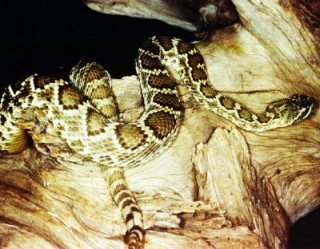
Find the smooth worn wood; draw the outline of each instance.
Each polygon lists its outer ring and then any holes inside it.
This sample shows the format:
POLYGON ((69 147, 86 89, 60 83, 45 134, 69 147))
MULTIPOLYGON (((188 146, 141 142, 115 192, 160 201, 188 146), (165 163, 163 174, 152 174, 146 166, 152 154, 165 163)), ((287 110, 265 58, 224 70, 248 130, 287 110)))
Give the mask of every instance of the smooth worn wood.
MULTIPOLYGON (((168 150, 148 163, 126 171, 128 184, 134 193, 143 212, 146 230, 146 248, 286 248, 289 225, 320 205, 320 128, 319 110, 317 106, 309 118, 293 126, 262 133, 247 132, 236 128, 231 123, 199 106, 182 85, 180 91, 185 107, 183 122, 177 138, 168 150)), ((110 198, 98 165, 74 154, 57 135, 40 110, 33 110, 20 124, 29 129, 36 145, 18 155, 0 156, 0 248, 124 248, 123 237, 125 229, 120 212, 110 198)), ((207 38, 196 44, 206 59, 211 82, 216 89, 257 111, 263 111, 267 104, 295 93, 302 93, 310 96, 319 104, 319 23, 312 11, 316 7, 312 2, 267 0, 263 1, 232 0, 240 19, 239 23, 208 34, 207 38)), ((124 120, 133 122, 143 111, 137 76, 132 76, 113 81, 113 87, 124 120)), ((134 5, 135 1, 120 1, 124 8, 134 16, 139 6, 134 5)), ((117 14, 120 10, 116 0, 109 11, 117 14)), ((150 16, 148 9, 143 9, 141 15, 150 16)), ((173 19, 181 18, 178 11, 171 11, 177 15, 173 19)), ((161 6, 165 1, 153 1, 161 6)), ((192 29, 190 25, 186 24, 185 28, 192 29)))
POLYGON ((230 0, 203 0, 199 1, 191 0, 186 1, 184 0, 175 1, 163 0, 150 0, 146 1, 142 0, 132 0, 128 1, 124 0, 84 0, 84 2, 89 8, 106 14, 117 15, 123 15, 135 17, 160 20, 172 25, 177 26, 190 31, 201 31, 219 27, 234 23, 238 20, 238 16, 234 6, 230 0))

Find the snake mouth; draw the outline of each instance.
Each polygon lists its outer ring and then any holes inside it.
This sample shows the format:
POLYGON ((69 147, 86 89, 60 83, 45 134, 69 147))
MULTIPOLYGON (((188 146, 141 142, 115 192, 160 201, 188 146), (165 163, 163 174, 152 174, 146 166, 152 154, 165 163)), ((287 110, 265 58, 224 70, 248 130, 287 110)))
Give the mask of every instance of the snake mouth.
POLYGON ((300 94, 296 94, 291 96, 292 103, 296 110, 300 112, 300 119, 296 120, 298 121, 302 119, 304 119, 309 116, 314 109, 315 105, 315 101, 310 97, 305 95, 300 94))

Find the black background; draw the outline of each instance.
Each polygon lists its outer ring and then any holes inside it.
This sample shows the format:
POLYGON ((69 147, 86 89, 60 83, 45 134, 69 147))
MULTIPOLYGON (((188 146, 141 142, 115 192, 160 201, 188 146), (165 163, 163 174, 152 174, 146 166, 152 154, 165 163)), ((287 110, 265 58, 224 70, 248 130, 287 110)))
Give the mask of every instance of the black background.
POLYGON ((183 38, 191 35, 181 29, 177 29, 158 21, 147 21, 143 19, 131 18, 120 16, 109 16, 91 10, 79 0, 70 0, 66 1, 60 0, 0 0, 0 31, 1 67, 0 76, 1 83, 7 83, 18 78, 26 76, 33 72, 44 73, 61 73, 67 75, 72 66, 80 59, 94 59, 106 67, 113 77, 118 78, 122 76, 134 74, 134 59, 138 48, 147 37, 157 34, 177 35, 183 38))
MULTIPOLYGON (((56 74, 67 79, 69 70, 80 59, 92 59, 104 65, 115 79, 134 74, 134 60, 138 47, 151 35, 164 35, 175 36, 185 39, 190 39, 192 34, 158 21, 138 19, 121 16, 110 16, 95 12, 86 7, 80 0, 0 0, 0 88, 24 78, 35 72, 42 74, 56 74)), ((296 223, 290 230, 289 248, 320 248, 320 208, 296 223)))

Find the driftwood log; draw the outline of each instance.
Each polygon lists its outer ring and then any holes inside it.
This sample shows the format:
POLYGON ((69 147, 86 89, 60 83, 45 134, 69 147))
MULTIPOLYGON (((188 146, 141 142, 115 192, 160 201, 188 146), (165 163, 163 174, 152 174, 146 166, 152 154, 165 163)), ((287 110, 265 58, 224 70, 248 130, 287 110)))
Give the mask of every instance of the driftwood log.
MULTIPOLYGON (((316 107, 311 117, 291 127, 260 133, 245 132, 236 128, 230 123, 197 105, 182 85, 181 92, 185 108, 183 124, 173 145, 163 154, 146 164, 126 171, 127 181, 143 211, 147 232, 146 249, 157 248, 286 248, 289 225, 320 205, 320 113, 316 107)), ((268 103, 295 93, 303 93, 312 97, 319 104, 320 83, 319 24, 314 11, 319 5, 310 1, 243 0, 223 1, 202 1, 201 6, 188 1, 174 1, 177 6, 170 6, 169 1, 151 0, 149 7, 142 0, 87 0, 89 7, 106 12, 150 18, 157 12, 157 17, 186 29, 203 31, 219 22, 233 25, 210 34, 197 45, 205 57, 212 84, 219 90, 255 110, 262 111, 268 103), (186 2, 189 10, 181 7, 186 2)), ((74 154, 57 135, 40 110, 35 110, 19 123, 30 130, 34 141, 33 146, 19 155, 0 156, 0 248, 124 248, 123 237, 125 229, 119 210, 115 206, 110 197, 98 165, 74 154)), ((114 80, 114 88, 123 120, 132 121, 139 116, 143 108, 137 78, 132 76, 114 80)))

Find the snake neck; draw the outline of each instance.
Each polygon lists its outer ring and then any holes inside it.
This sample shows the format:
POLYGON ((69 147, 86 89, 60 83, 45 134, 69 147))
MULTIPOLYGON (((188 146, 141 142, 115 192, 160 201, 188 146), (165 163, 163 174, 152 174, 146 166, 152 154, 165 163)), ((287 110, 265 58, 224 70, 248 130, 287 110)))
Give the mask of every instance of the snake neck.
POLYGON ((152 37, 151 41, 162 49, 160 55, 162 61, 170 71, 177 75, 182 83, 187 86, 195 99, 200 105, 213 112, 223 117, 242 129, 249 131, 262 132, 273 129, 289 126, 304 119, 309 116, 314 106, 313 100, 308 96, 296 94, 286 99, 282 99, 271 103, 267 106, 264 112, 256 113, 229 97, 222 94, 213 88, 209 80, 208 73, 204 59, 199 50, 193 45, 176 38, 160 37, 152 37))

